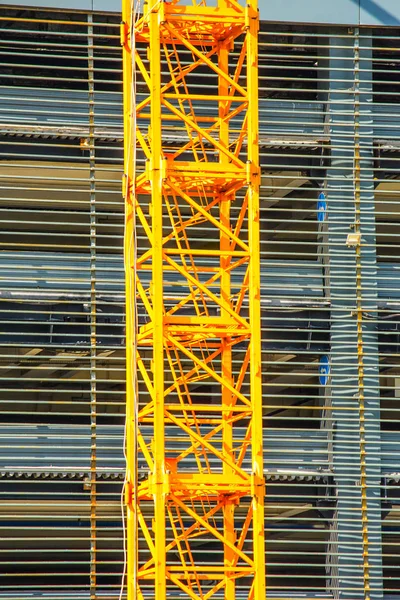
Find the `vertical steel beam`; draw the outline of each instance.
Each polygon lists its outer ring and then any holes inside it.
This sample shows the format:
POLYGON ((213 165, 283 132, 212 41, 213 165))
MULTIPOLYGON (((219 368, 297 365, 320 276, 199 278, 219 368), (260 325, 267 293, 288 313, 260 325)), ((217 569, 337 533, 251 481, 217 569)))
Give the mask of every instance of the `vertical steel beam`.
POLYGON ((332 36, 330 42, 329 132, 331 139, 331 165, 327 172, 328 210, 328 232, 332 321, 331 330, 331 363, 333 450, 333 461, 337 490, 337 565, 338 580, 332 584, 337 597, 354 600, 360 598, 377 600, 382 597, 381 533, 380 524, 380 444, 378 358, 378 341, 375 320, 377 309, 372 130, 372 119, 369 107, 372 99, 371 82, 363 78, 363 69, 371 73, 371 51, 365 49, 369 38, 363 36, 363 50, 359 46, 358 30, 341 37, 332 36))
POLYGON ((250 390, 253 413, 253 423, 260 423, 260 427, 254 426, 252 450, 252 463, 255 486, 252 503, 253 515, 253 529, 254 561, 259 574, 255 581, 254 592, 254 599, 265 598, 266 591, 265 582, 265 566, 264 499, 265 495, 263 469, 263 436, 261 341, 261 327, 257 326, 261 323, 260 283, 260 205, 259 136, 258 96, 258 34, 259 22, 255 15, 258 10, 257 0, 250 0, 249 5, 252 15, 248 23, 247 44, 246 48, 248 64, 247 73, 248 94, 252 101, 249 108, 248 119, 248 163, 251 170, 249 180, 248 198, 249 206, 248 210, 250 258, 249 273, 249 303, 250 321, 252 325, 250 348, 251 353, 250 362, 250 390))
POLYGON ((120 40, 123 53, 123 90, 124 156, 124 173, 122 183, 122 189, 125 210, 124 219, 124 266, 125 288, 125 327, 126 349, 126 399, 125 452, 127 472, 125 480, 126 526, 124 532, 124 547, 126 551, 126 565, 125 569, 127 596, 132 600, 136 600, 138 596, 137 575, 137 550, 138 543, 137 528, 138 518, 135 504, 132 501, 137 485, 136 432, 137 428, 136 409, 136 313, 134 293, 135 285, 135 241, 134 237, 135 225, 135 199, 134 194, 136 131, 135 121, 134 100, 136 89, 136 79, 132 56, 135 52, 134 41, 132 34, 135 17, 130 0, 122 0, 122 18, 120 36, 120 40))
MULTIPOLYGON (((231 274, 229 269, 230 259, 229 255, 230 239, 226 231, 230 230, 232 196, 220 195, 220 221, 227 229, 220 232, 220 249, 227 253, 220 256, 221 280, 221 296, 224 303, 232 310, 231 293, 231 274)), ((235 542, 235 503, 226 503, 224 510, 224 536, 231 544, 224 547, 224 566, 228 568, 234 566, 235 554, 232 548, 235 542)), ((223 414, 223 443, 225 450, 232 460, 234 459, 233 440, 233 426, 228 409, 232 406, 234 399, 229 388, 225 387, 222 391, 222 404, 227 409, 223 414)), ((229 108, 229 102, 220 102, 219 109, 220 124, 219 129, 219 141, 225 149, 229 149, 229 123, 226 119, 229 108)), ((221 375, 232 386, 233 382, 232 369, 232 347, 224 340, 221 352, 221 375)), ((222 43, 218 53, 218 65, 222 73, 229 73, 229 47, 222 43)), ((224 596, 226 600, 235 599, 236 587, 235 579, 229 576, 229 570, 225 574, 224 596)), ((229 86, 227 80, 219 73, 218 80, 218 95, 227 97, 229 93, 229 86)), ((223 469, 224 474, 228 477, 235 474, 229 464, 224 464, 223 469)), ((220 153, 219 160, 222 165, 229 165, 229 160, 226 155, 220 153)), ((218 0, 218 6, 223 9, 228 7, 228 2, 224 0, 218 0)), ((222 309, 221 313, 225 318, 229 318, 229 311, 222 309)))
POLYGON ((155 561, 155 600, 166 600, 166 570, 165 495, 164 487, 166 474, 165 463, 165 426, 164 403, 164 340, 163 231, 162 139, 161 126, 161 69, 160 4, 156 4, 151 10, 149 18, 149 37, 150 87, 151 100, 150 107, 150 143, 152 155, 149 166, 151 193, 151 203, 150 207, 152 242, 152 274, 150 295, 153 312, 153 349, 152 362, 154 397, 154 436, 153 440, 154 478, 155 561))

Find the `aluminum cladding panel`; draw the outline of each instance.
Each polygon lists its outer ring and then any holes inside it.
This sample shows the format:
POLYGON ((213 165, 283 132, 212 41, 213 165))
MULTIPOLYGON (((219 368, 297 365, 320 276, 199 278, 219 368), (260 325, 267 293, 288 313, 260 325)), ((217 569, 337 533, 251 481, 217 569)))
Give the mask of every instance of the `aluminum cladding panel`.
POLYGON ((374 25, 397 26, 400 24, 400 5, 398 0, 360 0, 360 25, 374 25))
MULTIPOLYGON (((260 1, 260 15, 262 20, 271 21, 313 23, 330 23, 346 25, 375 25, 396 26, 400 25, 400 6, 397 0, 338 0, 334 3, 327 0, 288 0, 284 3, 277 0, 270 2, 260 1)), ((106 0, 10 0, 6 2, 1 2, 0 5, 43 8, 50 8, 76 10, 82 10, 119 13, 120 9, 120 4, 106 0)))
POLYGON ((260 2, 260 16, 261 20, 290 22, 319 23, 329 23, 354 25, 359 23, 359 0, 337 0, 334 3, 329 0, 288 0, 284 2, 277 0, 270 2, 264 0, 260 2))
MULTIPOLYGON (((93 10, 93 0, 19 0, 13 1, 11 0, 6 2, 0 2, 0 5, 7 6, 25 7, 48 8, 65 9, 74 10, 93 10)), ((115 12, 115 7, 114 10, 109 12, 115 12)))

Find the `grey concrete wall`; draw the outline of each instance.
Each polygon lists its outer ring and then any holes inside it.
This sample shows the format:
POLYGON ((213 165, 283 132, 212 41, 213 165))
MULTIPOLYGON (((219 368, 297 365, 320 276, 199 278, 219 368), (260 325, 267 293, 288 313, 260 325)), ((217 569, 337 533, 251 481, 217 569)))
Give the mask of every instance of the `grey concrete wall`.
POLYGON ((336 0, 333 2, 330 0, 286 0, 283 2, 280 0, 259 0, 260 16, 262 20, 273 21, 298 22, 348 24, 358 24, 360 11, 359 10, 359 0, 336 0))
POLYGON ((360 25, 376 25, 398 26, 400 23, 400 4, 399 0, 360 0, 360 25))
MULTIPOLYGON (((284 0, 259 0, 261 20, 270 21, 295 22, 328 24, 330 23, 346 25, 369 25, 376 26, 380 25, 395 26, 400 25, 400 0, 334 0, 284 0)), ((65 9, 102 11, 120 13, 121 0, 8 0, 0 2, 0 6, 15 6, 65 9)))
POLYGON ((30 7, 43 8, 66 9, 88 11, 101 11, 119 13, 121 10, 121 4, 120 0, 10 0, 6 1, 0 1, 0 6, 30 7))
POLYGON ((279 0, 260 0, 260 14, 262 20, 292 22, 329 23, 355 25, 376 25, 395 26, 400 24, 400 0, 337 0, 333 2, 329 0, 287 0, 283 2, 279 0))

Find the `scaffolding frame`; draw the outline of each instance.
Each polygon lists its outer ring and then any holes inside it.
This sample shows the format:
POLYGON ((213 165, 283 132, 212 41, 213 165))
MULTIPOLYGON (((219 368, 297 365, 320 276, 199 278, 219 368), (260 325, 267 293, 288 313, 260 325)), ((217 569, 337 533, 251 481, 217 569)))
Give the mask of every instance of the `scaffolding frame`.
POLYGON ((138 16, 129 0, 124 0, 121 33, 124 60, 125 246, 126 293, 127 401, 125 502, 127 506, 127 587, 129 600, 150 596, 160 600, 178 593, 193 600, 207 600, 218 595, 233 600, 239 588, 241 597, 265 599, 264 495, 262 422, 259 215, 258 88, 257 40, 259 23, 257 0, 242 6, 235 0, 217 0, 216 4, 149 1, 138 16), (206 93, 199 94, 192 82, 202 76, 207 83, 206 93), (137 471, 139 453, 145 460, 148 472, 141 478, 137 471), (242 530, 238 532, 235 512, 245 513, 242 530), (208 385, 212 397, 198 396, 203 384, 208 385), (140 275, 150 272, 151 284, 146 286, 140 275), (135 93, 139 81, 144 97, 135 93), (138 529, 146 543, 138 544, 138 529), (202 107, 206 102, 209 109, 205 117, 202 107), (209 545, 217 550, 208 554, 209 545))

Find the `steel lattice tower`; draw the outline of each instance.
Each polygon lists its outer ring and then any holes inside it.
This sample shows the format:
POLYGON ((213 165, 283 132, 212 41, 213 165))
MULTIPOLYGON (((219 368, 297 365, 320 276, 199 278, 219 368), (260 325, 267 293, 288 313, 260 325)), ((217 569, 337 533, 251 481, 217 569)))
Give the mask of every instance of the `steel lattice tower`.
POLYGON ((258 95, 257 37, 259 20, 256 0, 243 7, 235 0, 218 0, 215 6, 208 6, 204 0, 189 6, 176 0, 170 3, 150 0, 136 19, 130 2, 124 0, 121 40, 124 51, 125 191, 126 209, 125 254, 127 301, 127 477, 128 599, 149 597, 161 600, 178 596, 201 600, 222 596, 231 600, 238 596, 265 600, 264 496, 261 382, 259 214, 258 95))

